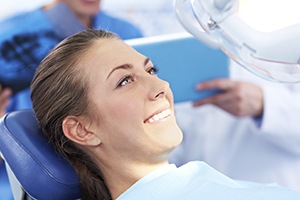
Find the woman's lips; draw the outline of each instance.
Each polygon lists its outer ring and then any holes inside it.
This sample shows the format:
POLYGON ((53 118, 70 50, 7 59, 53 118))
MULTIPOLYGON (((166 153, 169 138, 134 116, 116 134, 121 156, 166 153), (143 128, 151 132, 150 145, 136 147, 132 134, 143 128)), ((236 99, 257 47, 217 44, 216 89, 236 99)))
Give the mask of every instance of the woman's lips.
POLYGON ((144 121, 144 123, 152 123, 163 119, 166 118, 171 115, 171 110, 169 109, 165 109, 167 110, 163 110, 163 111, 153 115, 144 121))

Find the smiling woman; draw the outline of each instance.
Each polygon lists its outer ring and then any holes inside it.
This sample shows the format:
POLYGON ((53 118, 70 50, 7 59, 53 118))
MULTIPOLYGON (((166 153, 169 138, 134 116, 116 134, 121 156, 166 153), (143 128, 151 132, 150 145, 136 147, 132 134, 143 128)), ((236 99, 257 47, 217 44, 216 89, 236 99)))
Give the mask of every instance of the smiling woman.
MULTIPOLYGON (((167 163, 168 154, 181 142, 182 134, 174 118, 174 110, 173 97, 168 83, 158 78, 154 72, 154 67, 150 60, 136 51, 112 34, 100 31, 88 31, 73 37, 58 45, 42 63, 38 69, 33 81, 31 94, 33 105, 41 126, 51 143, 65 155, 75 166, 80 164, 80 154, 87 152, 102 172, 103 176, 99 174, 94 180, 98 181, 104 179, 113 197, 116 198, 133 184, 151 171, 167 163), (83 152, 74 151, 74 144, 80 144, 83 152)), ((81 166, 77 171, 82 181, 86 179, 91 180, 81 166)), ((104 195, 103 191, 99 190, 99 194, 104 195)))
POLYGON ((82 199, 184 199, 195 199, 201 197, 208 199, 291 199, 299 199, 300 194, 274 186, 240 182, 236 182, 221 174, 202 162, 192 162, 179 168, 167 162, 170 152, 182 141, 182 133, 175 120, 173 97, 168 83, 157 77, 155 68, 150 59, 139 53, 125 43, 112 33, 98 30, 87 30, 66 39, 53 49, 41 63, 37 70, 31 86, 31 96, 33 107, 41 129, 54 147, 72 164, 79 176, 81 187, 82 199), (222 191, 216 194, 215 190, 222 191))

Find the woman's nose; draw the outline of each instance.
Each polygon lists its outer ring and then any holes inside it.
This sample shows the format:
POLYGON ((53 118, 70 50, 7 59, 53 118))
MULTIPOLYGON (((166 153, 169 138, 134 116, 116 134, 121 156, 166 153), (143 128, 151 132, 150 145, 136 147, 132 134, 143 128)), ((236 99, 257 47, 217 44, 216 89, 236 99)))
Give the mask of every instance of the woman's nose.
POLYGON ((155 100, 166 96, 170 91, 170 87, 168 82, 161 79, 156 76, 154 77, 152 77, 151 85, 149 93, 149 96, 151 100, 155 100))

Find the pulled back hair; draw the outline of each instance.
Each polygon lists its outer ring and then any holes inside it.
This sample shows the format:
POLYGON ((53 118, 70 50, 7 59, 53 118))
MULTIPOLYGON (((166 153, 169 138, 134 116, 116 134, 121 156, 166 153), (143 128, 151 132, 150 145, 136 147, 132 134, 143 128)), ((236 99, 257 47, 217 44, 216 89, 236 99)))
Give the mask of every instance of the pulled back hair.
POLYGON ((89 101, 88 94, 89 87, 86 75, 76 67, 80 61, 97 40, 104 38, 108 38, 119 39, 115 34, 101 30, 86 30, 65 39, 60 43, 46 56, 37 69, 31 85, 31 100, 36 117, 43 132, 53 146, 63 157, 69 161, 79 176, 81 189, 81 199, 111 199, 111 195, 107 187, 101 171, 90 156, 86 153, 74 142, 68 139, 64 134, 62 128, 63 120, 68 116, 83 116, 92 118, 91 102, 89 101))

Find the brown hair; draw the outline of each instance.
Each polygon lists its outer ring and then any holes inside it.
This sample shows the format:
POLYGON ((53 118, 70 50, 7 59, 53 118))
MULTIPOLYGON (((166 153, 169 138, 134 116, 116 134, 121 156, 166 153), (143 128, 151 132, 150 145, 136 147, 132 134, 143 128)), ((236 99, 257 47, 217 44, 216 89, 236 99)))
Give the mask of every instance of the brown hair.
POLYGON ((79 69, 75 67, 93 45, 95 41, 104 38, 118 38, 115 34, 101 30, 86 30, 65 39, 60 43, 46 56, 37 69, 31 85, 31 98, 36 117, 43 132, 57 151, 63 155, 72 165, 79 176, 81 188, 81 199, 111 199, 110 193, 106 185, 101 171, 93 161, 93 159, 84 152, 78 145, 67 138, 62 131, 62 122, 68 116, 84 116, 92 119, 91 103, 88 98, 88 92, 89 88, 87 78, 79 69))

